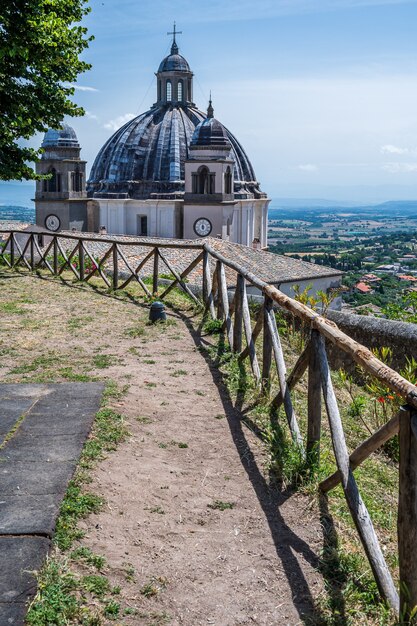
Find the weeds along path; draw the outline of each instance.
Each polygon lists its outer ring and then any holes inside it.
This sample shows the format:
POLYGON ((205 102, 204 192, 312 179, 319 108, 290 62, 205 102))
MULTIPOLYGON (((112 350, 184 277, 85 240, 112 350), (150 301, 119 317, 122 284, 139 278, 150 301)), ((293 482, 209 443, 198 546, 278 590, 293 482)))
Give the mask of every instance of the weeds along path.
MULTIPOLYGON (((57 281, 3 272, 0 277, 2 382, 111 379, 127 390, 121 398, 113 400, 113 408, 124 415, 130 436, 92 469, 87 490, 107 500, 103 510, 78 522, 85 536, 72 547, 85 547, 106 558, 99 571, 121 592, 114 597, 116 623, 130 625, 201 625, 233 626, 242 624, 289 625, 305 624, 323 587, 317 568, 322 539, 317 512, 311 512, 306 498, 281 494, 269 481, 266 455, 258 439, 242 424, 217 371, 203 355, 189 327, 194 313, 185 306, 182 313, 169 313, 167 325, 146 326, 148 310, 125 294, 111 298, 82 285, 67 286, 57 281)), ((100 601, 87 594, 85 602, 92 607, 100 601)), ((93 624, 115 624, 109 615, 93 624)), ((75 562, 72 566, 80 577, 86 572, 75 562)))

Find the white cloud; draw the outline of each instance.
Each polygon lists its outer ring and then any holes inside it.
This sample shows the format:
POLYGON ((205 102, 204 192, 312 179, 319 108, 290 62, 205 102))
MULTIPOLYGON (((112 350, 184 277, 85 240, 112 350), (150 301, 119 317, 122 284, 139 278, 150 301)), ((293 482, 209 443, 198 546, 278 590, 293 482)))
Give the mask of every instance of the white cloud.
POLYGON ((406 154, 409 152, 408 148, 403 148, 390 144, 386 144, 381 147, 381 153, 384 154, 395 154, 399 155, 406 154))
POLYGON ((136 117, 136 115, 132 113, 126 113, 126 114, 119 116, 113 120, 109 120, 108 122, 104 124, 104 128, 109 129, 115 131, 117 130, 127 122, 136 117))
POLYGON ((307 164, 301 164, 297 166, 297 169, 308 172, 314 172, 318 170, 318 169, 317 165, 309 163, 307 164))
POLYGON ((89 92, 98 92, 99 90, 93 87, 80 85, 74 83, 70 83, 64 82, 66 83, 63 83, 65 87, 70 87, 76 90, 76 91, 89 92))
POLYGON ((393 174, 400 173, 404 173, 417 172, 417 162, 401 163, 397 163, 393 162, 391 163, 387 163, 382 165, 383 170, 393 174))
POLYGON ((98 116, 94 114, 87 110, 85 112, 85 117, 92 120, 97 121, 99 120, 98 116))

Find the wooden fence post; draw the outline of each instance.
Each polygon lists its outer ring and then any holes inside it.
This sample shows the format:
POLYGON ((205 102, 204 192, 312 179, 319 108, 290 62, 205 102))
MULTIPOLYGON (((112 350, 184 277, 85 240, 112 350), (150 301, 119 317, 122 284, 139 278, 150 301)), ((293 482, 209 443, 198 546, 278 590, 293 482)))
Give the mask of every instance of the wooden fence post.
POLYGON ((14 265, 15 259, 15 236, 13 231, 12 231, 10 239, 10 259, 11 267, 15 266, 14 265))
POLYGON ((242 349, 242 333, 243 311, 243 305, 244 287, 245 279, 241 274, 237 274, 237 279, 235 297, 235 314, 233 330, 233 352, 240 352, 242 349))
POLYGON ((209 309, 212 319, 215 319, 216 315, 215 311, 213 293, 213 283, 211 275, 210 262, 210 256, 207 250, 204 249, 203 254, 203 300, 205 307, 205 311, 209 309))
POLYGON ((320 458, 321 413, 321 386, 320 369, 317 354, 318 331, 312 329, 311 334, 308 379, 308 421, 307 444, 307 458, 311 465, 318 465, 320 458))
POLYGON ((223 320, 224 315, 224 311, 222 298, 221 279, 220 279, 222 263, 219 261, 217 261, 216 264, 217 289, 217 319, 223 320))
POLYGON ((33 271, 35 266, 34 255, 34 238, 35 236, 32 232, 29 237, 30 237, 30 243, 29 241, 30 249, 30 266, 33 271))
POLYGON ((53 273, 58 276, 58 242, 57 237, 55 234, 53 237, 53 273))
POLYGON ((324 339, 320 334, 317 338, 317 353, 324 399, 329 422, 335 458, 341 477, 342 485, 350 512, 368 559, 381 595, 387 601, 397 614, 399 610, 399 598, 380 546, 368 511, 361 497, 349 463, 349 458, 342 423, 332 382, 326 352, 324 339))
POLYGON ((207 301, 211 292, 212 286, 210 267, 209 254, 205 249, 203 252, 203 279, 202 294, 204 305, 207 301))
POLYGON ((79 259, 79 271, 80 279, 82 282, 85 278, 85 256, 84 247, 82 241, 80 239, 78 251, 79 259))
POLYGON ((153 272, 153 287, 152 292, 154 296, 157 295, 158 291, 158 286, 159 264, 159 257, 158 250, 156 247, 154 251, 153 272))
POLYGON ((417 616, 412 617, 411 612, 417 605, 417 413, 410 406, 404 406, 400 411, 399 440, 400 451, 399 474, 398 532, 399 567, 400 575, 400 616, 405 624, 417 624, 417 616))
POLYGON ((273 308, 273 300, 266 295, 264 299, 263 318, 263 348, 262 371, 262 386, 265 390, 269 390, 270 376, 272 357, 272 339, 268 321, 269 313, 273 308))
POLYGON ((113 269, 113 273, 112 288, 113 290, 117 290, 118 286, 118 256, 117 245, 113 243, 112 251, 113 269))

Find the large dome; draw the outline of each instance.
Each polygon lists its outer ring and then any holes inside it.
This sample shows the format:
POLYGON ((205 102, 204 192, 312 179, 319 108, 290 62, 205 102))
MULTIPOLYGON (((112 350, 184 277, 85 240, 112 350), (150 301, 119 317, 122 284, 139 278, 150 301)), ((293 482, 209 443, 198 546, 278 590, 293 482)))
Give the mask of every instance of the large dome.
POLYGON ((88 196, 99 198, 129 198, 142 199, 162 197, 183 197, 185 182, 185 161, 189 156, 189 149, 196 126, 199 143, 216 138, 224 145, 230 144, 230 156, 235 160, 234 175, 234 197, 265 197, 259 188, 251 163, 239 142, 225 127, 199 110, 192 101, 192 73, 186 60, 180 55, 174 38, 171 54, 162 61, 157 72, 157 102, 151 109, 128 122, 111 136, 99 152, 92 167, 87 187, 88 196))

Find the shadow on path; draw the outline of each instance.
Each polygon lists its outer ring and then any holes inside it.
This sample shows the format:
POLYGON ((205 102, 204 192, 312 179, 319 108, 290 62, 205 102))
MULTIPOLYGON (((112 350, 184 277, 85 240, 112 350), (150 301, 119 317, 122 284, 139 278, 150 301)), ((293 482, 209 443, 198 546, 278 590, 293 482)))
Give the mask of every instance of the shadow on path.
MULTIPOLYGON (((298 561, 297 555, 301 556, 315 569, 320 570, 320 560, 318 555, 314 553, 308 544, 295 533, 286 523, 279 509, 293 493, 280 490, 276 482, 268 483, 257 464, 256 460, 248 442, 243 426, 242 416, 243 396, 238 393, 237 401, 235 406, 226 386, 223 381, 223 376, 205 349, 202 354, 208 364, 214 382, 218 389, 228 422, 231 434, 242 464, 255 492, 268 524, 275 547, 276 552, 282 564, 292 595, 292 600, 301 621, 306 624, 310 623, 320 623, 320 616, 306 578, 298 561)), ((191 318, 184 315, 181 311, 177 311, 188 328, 195 344, 198 349, 204 346, 204 341, 193 326, 191 318)), ((343 618, 337 623, 341 626, 346 623, 343 618)))

